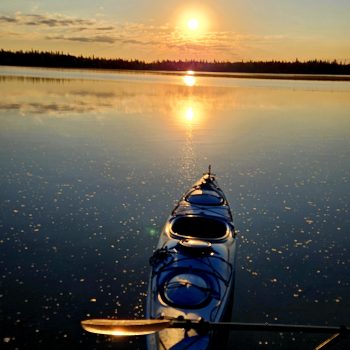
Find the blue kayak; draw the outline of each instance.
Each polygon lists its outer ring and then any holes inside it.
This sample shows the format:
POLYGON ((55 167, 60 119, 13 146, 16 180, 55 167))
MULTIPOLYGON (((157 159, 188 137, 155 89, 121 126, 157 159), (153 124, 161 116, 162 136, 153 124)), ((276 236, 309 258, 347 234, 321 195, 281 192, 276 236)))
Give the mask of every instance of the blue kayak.
MULTIPOLYGON (((205 320, 213 322, 223 321, 231 311, 234 285, 236 247, 235 231, 232 219, 232 214, 227 200, 223 192, 219 187, 209 167, 209 171, 205 174, 187 191, 174 208, 161 233, 157 248, 150 260, 151 270, 147 300, 146 317, 156 319, 163 318, 167 319, 182 318, 192 320, 205 320)), ((170 350, 191 349, 208 349, 213 338, 213 334, 198 334, 195 330, 187 331, 180 329, 167 329, 148 337, 147 343, 150 350, 159 349, 170 350)))

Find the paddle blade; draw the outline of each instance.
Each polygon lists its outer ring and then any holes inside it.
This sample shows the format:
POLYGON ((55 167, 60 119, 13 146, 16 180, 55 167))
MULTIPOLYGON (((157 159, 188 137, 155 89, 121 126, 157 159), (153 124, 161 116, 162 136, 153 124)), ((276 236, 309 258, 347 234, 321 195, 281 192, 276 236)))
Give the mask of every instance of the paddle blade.
POLYGON ((144 335, 154 333, 158 331, 162 330, 170 326, 171 322, 168 320, 161 320, 157 319, 151 320, 124 320, 102 319, 89 319, 89 320, 80 321, 82 326, 86 331, 93 333, 109 335, 120 336, 125 336, 144 335))

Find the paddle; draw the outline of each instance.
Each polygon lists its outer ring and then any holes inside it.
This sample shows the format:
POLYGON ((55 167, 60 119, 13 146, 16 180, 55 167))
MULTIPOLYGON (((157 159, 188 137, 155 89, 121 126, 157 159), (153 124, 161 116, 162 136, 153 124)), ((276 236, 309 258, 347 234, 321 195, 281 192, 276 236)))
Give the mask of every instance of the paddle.
POLYGON ((101 334, 123 336, 142 335, 154 333, 162 330, 166 328, 175 328, 194 329, 200 331, 222 330, 229 331, 252 331, 275 332, 294 332, 313 333, 346 334, 350 334, 350 327, 346 326, 328 326, 306 325, 273 324, 263 323, 248 323, 226 322, 210 323, 212 322, 202 321, 174 319, 150 319, 128 320, 102 319, 89 319, 81 322, 82 327, 89 332, 101 334))
POLYGON ((81 322, 82 327, 87 331, 93 333, 109 335, 121 336, 125 336, 144 335, 154 333, 162 330, 171 326, 171 320, 160 319, 146 320, 147 319, 133 320, 126 320, 104 319, 88 319, 81 322))

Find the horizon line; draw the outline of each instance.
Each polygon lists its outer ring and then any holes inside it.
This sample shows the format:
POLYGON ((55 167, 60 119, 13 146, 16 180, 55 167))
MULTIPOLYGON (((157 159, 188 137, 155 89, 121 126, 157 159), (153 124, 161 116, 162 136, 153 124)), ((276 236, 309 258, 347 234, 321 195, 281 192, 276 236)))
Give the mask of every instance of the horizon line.
POLYGON ((336 64, 341 66, 345 66, 350 65, 350 59, 339 59, 335 58, 329 59, 314 58, 306 59, 300 59, 296 56, 295 60, 273 59, 261 59, 257 60, 249 59, 244 59, 233 61, 229 60, 205 59, 206 58, 198 59, 191 58, 179 59, 172 59, 168 58, 164 59, 156 59, 151 61, 147 61, 142 59, 137 58, 133 58, 111 57, 109 58, 101 56, 77 54, 73 54, 68 52, 61 51, 29 49, 12 50, 1 48, 0 52, 3 52, 17 54, 28 54, 32 53, 39 54, 49 54, 61 56, 69 56, 74 57, 78 59, 85 59, 96 60, 115 61, 119 60, 127 62, 138 62, 146 64, 151 64, 168 62, 197 63, 216 64, 220 64, 227 63, 225 64, 246 63, 309 63, 313 62, 324 63, 331 63, 336 64))

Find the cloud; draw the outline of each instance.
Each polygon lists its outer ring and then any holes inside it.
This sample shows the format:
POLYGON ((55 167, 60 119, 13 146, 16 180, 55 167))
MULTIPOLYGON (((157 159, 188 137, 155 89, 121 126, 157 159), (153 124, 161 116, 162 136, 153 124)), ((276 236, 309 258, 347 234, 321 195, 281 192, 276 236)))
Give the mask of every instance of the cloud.
POLYGON ((100 43, 105 43, 112 44, 116 42, 116 39, 112 37, 106 36, 88 36, 90 37, 84 36, 46 36, 46 39, 53 40, 60 40, 73 41, 85 43, 93 43, 91 42, 100 43))
POLYGON ((14 23, 16 22, 16 18, 15 18, 8 16, 0 16, 0 24, 1 22, 10 23, 14 23))
POLYGON ((107 26, 109 27, 97 27, 96 29, 100 31, 106 31, 113 30, 116 28, 112 26, 107 26))
POLYGON ((141 46, 157 45, 158 43, 158 42, 154 40, 150 41, 144 40, 128 39, 123 39, 119 41, 122 42, 120 43, 126 44, 143 45, 141 46))
POLYGON ((96 21, 90 20, 64 16, 59 14, 17 14, 12 16, 0 16, 0 22, 15 23, 18 25, 32 26, 36 26, 38 27, 42 26, 55 27, 61 27, 83 25, 94 25, 96 21))

